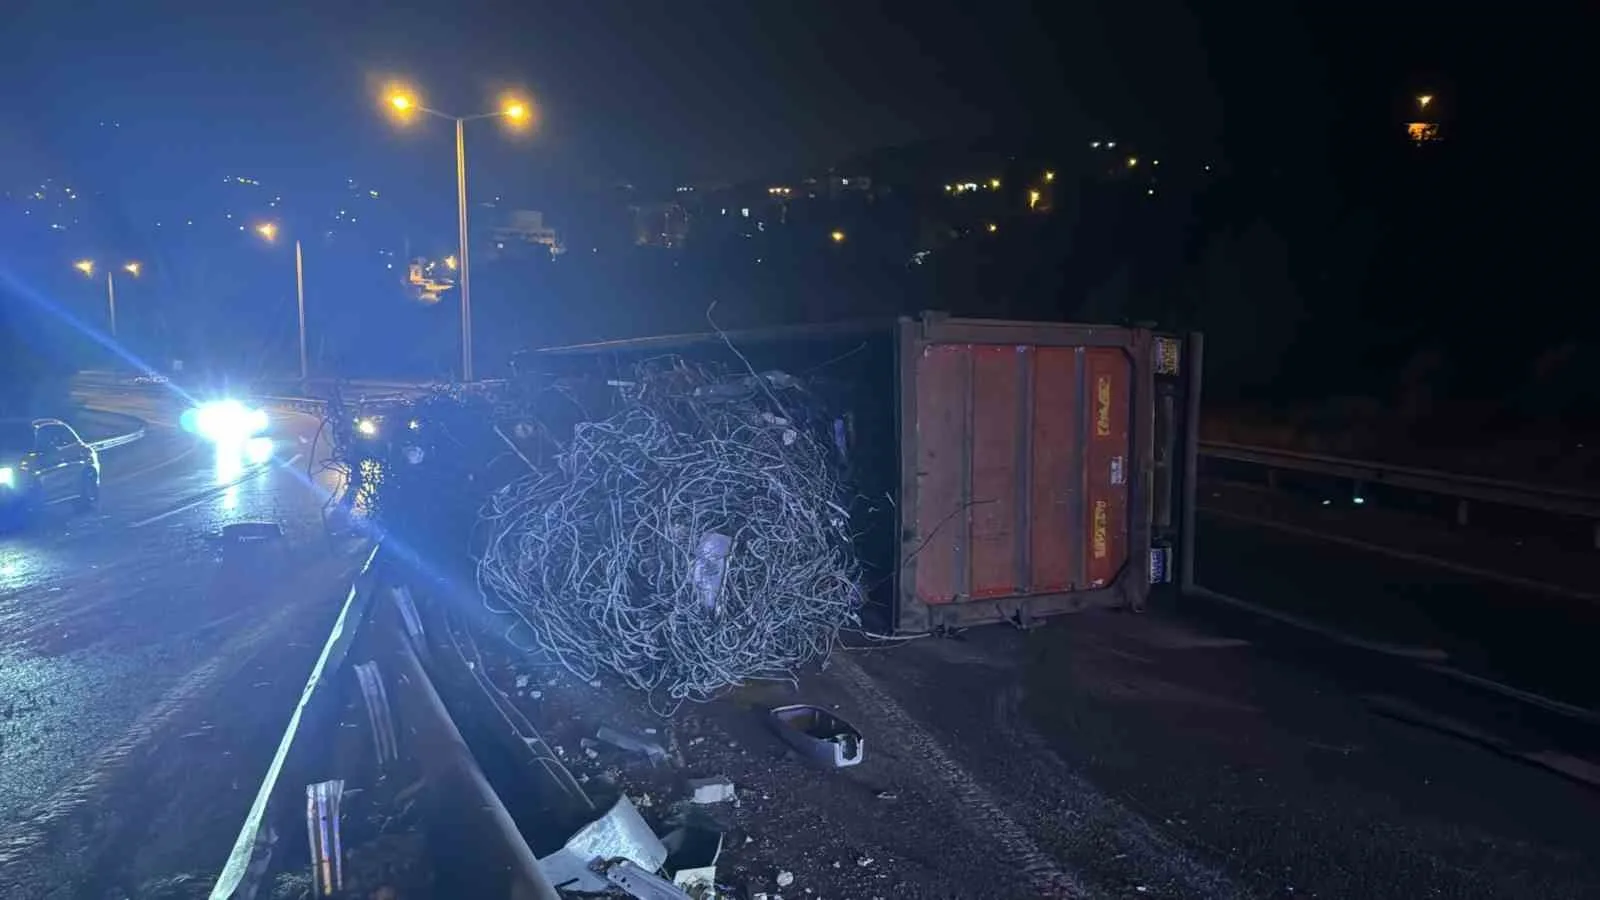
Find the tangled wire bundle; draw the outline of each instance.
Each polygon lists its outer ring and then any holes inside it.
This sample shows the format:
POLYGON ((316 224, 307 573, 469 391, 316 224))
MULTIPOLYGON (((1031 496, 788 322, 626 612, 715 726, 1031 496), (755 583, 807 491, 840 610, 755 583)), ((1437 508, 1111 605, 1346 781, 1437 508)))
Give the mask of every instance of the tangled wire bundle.
POLYGON ((792 679, 796 668, 830 653, 841 627, 856 623, 860 596, 837 453, 826 426, 790 415, 805 409, 805 394, 780 372, 727 381, 676 361, 668 369, 642 372, 622 410, 601 421, 580 423, 556 470, 525 477, 494 494, 483 513, 489 536, 478 566, 479 589, 525 620, 541 647, 586 681, 605 669, 669 705, 706 698, 752 679, 792 679))

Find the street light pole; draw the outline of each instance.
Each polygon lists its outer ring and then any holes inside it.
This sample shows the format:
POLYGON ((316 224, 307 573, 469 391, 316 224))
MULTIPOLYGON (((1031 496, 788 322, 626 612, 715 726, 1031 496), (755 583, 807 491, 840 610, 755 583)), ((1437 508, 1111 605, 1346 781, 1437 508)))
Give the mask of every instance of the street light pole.
POLYGON ((113 272, 108 268, 106 275, 107 293, 110 333, 114 340, 117 336, 117 325, 114 280, 113 272))
POLYGON ((298 312, 300 377, 302 382, 308 379, 307 337, 302 253, 300 239, 295 239, 295 256, 296 282, 298 312))
POLYGON ((416 112, 451 121, 455 124, 456 177, 458 208, 458 263, 461 305, 462 382, 473 381, 473 347, 470 287, 469 240, 464 127, 467 122, 481 119, 502 118, 513 123, 525 123, 532 115, 526 103, 508 97, 499 111, 467 116, 453 116, 420 104, 410 93, 393 90, 386 99, 391 110, 403 117, 416 112))
MULTIPOLYGON (((303 273, 303 258, 301 241, 297 238, 294 243, 296 296, 297 300, 298 328, 299 372, 301 381, 307 380, 309 376, 304 284, 303 273)), ((274 243, 279 233, 279 226, 273 222, 265 222, 255 226, 254 231, 269 243, 274 243)))
POLYGON ((471 382, 473 378, 472 320, 471 315, 468 216, 464 135, 465 117, 455 117, 456 158, 458 207, 458 252, 460 267, 460 307, 462 342, 462 382, 471 382))

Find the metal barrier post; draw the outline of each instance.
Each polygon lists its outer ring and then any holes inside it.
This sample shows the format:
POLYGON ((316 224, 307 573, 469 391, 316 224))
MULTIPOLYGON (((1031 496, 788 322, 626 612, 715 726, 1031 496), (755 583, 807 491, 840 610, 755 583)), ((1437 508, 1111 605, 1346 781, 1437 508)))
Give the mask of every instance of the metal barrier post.
POLYGON ((1186 397, 1183 448, 1183 481, 1181 499, 1181 529, 1179 537, 1179 585, 1180 595, 1191 592, 1195 586, 1195 554, 1197 515, 1197 492, 1202 379, 1203 371, 1203 333, 1195 332, 1189 335, 1187 343, 1188 376, 1185 380, 1186 397))

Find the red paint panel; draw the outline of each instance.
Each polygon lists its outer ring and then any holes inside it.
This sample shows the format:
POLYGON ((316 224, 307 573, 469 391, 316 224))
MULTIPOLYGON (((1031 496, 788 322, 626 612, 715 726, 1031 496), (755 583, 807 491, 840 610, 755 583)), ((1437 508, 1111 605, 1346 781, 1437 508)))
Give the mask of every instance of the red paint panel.
POLYGON ((966 521, 965 502, 970 345, 936 344, 926 346, 916 364, 917 494, 916 547, 914 561, 915 595, 924 604, 949 604, 966 591, 963 537, 966 521))
POLYGON ((970 525, 971 595, 976 599, 1017 594, 1021 546, 1018 529, 1021 472, 1018 465, 1023 437, 1020 419, 1023 386, 1020 360, 1026 349, 1008 344, 973 347, 973 417, 971 467, 971 501, 968 513, 970 525))
POLYGON ((1085 505, 1085 556, 1088 581, 1084 588, 1098 588, 1110 583, 1127 558, 1127 527, 1128 479, 1132 476, 1129 433, 1131 362, 1123 352, 1114 348, 1092 348, 1085 351, 1087 443, 1083 476, 1087 501, 1085 505))
POLYGON ((1078 405, 1080 396, 1076 368, 1078 350, 1073 348, 1041 347, 1033 352, 1031 497, 1030 508, 1030 589, 1038 593, 1073 589, 1074 556, 1084 534, 1083 522, 1073 520, 1074 510, 1081 510, 1082 476, 1077 464, 1079 425, 1083 415, 1078 405))

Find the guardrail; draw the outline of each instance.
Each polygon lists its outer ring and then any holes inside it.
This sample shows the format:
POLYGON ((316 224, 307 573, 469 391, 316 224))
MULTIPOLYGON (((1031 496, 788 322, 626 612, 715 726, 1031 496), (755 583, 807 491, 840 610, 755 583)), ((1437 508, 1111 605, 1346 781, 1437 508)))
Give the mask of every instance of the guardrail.
POLYGON ((1350 480, 1359 484, 1379 484, 1438 495, 1457 499, 1456 518, 1458 524, 1465 525, 1469 519, 1470 502, 1481 502, 1591 519, 1595 547, 1600 550, 1600 494, 1574 489, 1518 482, 1310 453, 1219 442, 1202 441, 1199 446, 1199 456, 1255 465, 1268 469, 1270 484, 1272 470, 1296 471, 1350 480))
MULTIPOLYGON (((448 858, 447 892, 463 896, 558 900, 546 866, 535 854, 463 736, 443 695, 455 692, 446 672, 452 659, 461 671, 476 671, 435 634, 446 625, 414 601, 409 586, 415 571, 381 545, 374 547, 353 585, 286 727, 211 895, 212 900, 250 900, 264 895, 275 874, 294 870, 307 843, 298 833, 312 834, 312 870, 336 888, 313 896, 344 895, 337 887, 357 822, 327 824, 329 866, 319 867, 317 832, 309 814, 310 792, 319 779, 335 778, 333 793, 366 791, 370 810, 381 810, 393 820, 405 819, 414 799, 433 836, 417 845, 396 842, 385 857, 401 872, 424 862, 404 854, 448 858), (342 715, 364 708, 371 732, 341 733, 342 715), (356 707, 346 706, 357 693, 356 707)), ((545 744, 522 737, 516 743, 524 753, 543 752, 515 769, 530 779, 550 778, 551 766, 566 772, 545 744)), ((566 773, 571 789, 582 792, 566 773)), ((688 896, 660 894, 667 900, 688 896)))
POLYGON ((141 425, 133 431, 96 441, 86 442, 94 451, 100 452, 135 442, 147 436, 145 425, 141 425))

